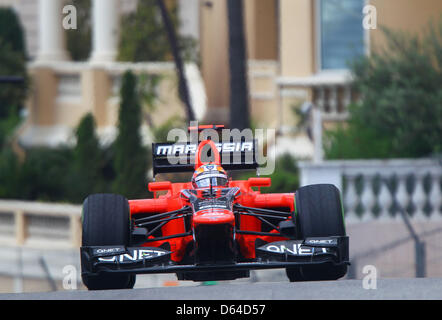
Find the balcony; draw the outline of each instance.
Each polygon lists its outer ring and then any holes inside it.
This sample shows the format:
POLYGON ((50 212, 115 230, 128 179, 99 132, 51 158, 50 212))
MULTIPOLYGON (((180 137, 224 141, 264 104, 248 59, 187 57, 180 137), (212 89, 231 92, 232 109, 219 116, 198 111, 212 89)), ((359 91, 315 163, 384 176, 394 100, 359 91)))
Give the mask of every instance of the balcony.
POLYGON ((276 80, 279 86, 282 98, 305 98, 307 101, 312 102, 314 107, 318 108, 321 112, 323 122, 345 121, 348 117, 348 105, 357 100, 357 95, 351 87, 351 75, 345 71, 340 72, 326 72, 304 77, 281 77, 276 80))
MULTIPOLYGON (((83 116, 90 111, 94 115, 97 126, 97 131, 103 143, 111 142, 115 136, 120 98, 121 77, 127 69, 138 75, 159 76, 160 81, 155 91, 157 95, 156 110, 152 117, 154 123, 160 125, 166 121, 173 115, 178 115, 185 119, 184 109, 178 95, 178 84, 174 64, 169 62, 126 63, 114 62, 98 65, 88 62, 38 62, 27 65, 32 78, 32 84, 30 96, 27 105, 27 120, 20 130, 19 141, 23 147, 42 146, 49 146, 53 147, 63 144, 71 144, 74 130, 83 116)), ((185 68, 186 76, 188 80, 190 94, 199 121, 204 116, 206 109, 205 88, 198 69, 194 64, 188 64, 185 68)))

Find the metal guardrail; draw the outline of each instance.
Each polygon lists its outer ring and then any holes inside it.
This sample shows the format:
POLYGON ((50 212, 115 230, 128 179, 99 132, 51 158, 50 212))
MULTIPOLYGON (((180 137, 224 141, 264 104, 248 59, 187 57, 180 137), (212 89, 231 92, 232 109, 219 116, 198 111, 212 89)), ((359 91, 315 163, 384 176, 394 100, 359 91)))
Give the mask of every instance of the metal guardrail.
POLYGON ((16 246, 39 247, 44 246, 44 242, 54 241, 54 237, 63 241, 57 241, 57 247, 79 247, 81 240, 81 205, 57 204, 40 202, 7 200, 0 200, 0 227, 11 232, 2 232, 0 239, 0 244, 16 246))

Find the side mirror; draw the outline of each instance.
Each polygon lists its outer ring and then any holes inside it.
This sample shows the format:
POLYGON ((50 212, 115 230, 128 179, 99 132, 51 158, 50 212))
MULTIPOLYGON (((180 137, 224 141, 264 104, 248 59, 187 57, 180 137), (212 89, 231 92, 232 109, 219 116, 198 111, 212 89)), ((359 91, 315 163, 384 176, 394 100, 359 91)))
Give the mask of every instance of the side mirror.
POLYGON ((271 178, 260 178, 254 177, 256 178, 250 178, 248 179, 248 183, 249 187, 270 187, 271 185, 271 178))
POLYGON ((148 184, 148 187, 149 191, 154 192, 160 191, 171 190, 172 188, 172 183, 169 181, 162 181, 160 182, 152 182, 148 184))

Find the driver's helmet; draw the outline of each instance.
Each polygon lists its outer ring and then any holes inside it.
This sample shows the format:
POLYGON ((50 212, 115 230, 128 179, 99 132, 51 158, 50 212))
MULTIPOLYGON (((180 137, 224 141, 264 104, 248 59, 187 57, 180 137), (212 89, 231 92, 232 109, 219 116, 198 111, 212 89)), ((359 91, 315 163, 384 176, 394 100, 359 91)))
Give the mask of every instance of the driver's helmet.
POLYGON ((220 165, 212 164, 205 164, 196 169, 193 175, 192 180, 192 185, 195 189, 200 188, 207 188, 211 186, 214 187, 224 187, 228 186, 228 177, 224 169, 220 165))

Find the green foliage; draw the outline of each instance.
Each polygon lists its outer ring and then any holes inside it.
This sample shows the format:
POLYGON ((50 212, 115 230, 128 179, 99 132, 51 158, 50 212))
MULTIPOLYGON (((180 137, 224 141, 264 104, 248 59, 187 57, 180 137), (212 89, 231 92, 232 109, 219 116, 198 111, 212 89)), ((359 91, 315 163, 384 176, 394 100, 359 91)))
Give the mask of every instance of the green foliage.
POLYGON ((157 93, 159 85, 162 79, 162 75, 152 74, 148 74, 142 73, 144 74, 140 74, 138 80, 139 80, 138 93, 140 96, 141 101, 145 104, 149 113, 153 113, 156 109, 156 105, 159 99, 157 93))
MULTIPOLYGON (((72 150, 68 148, 60 148, 56 150, 52 150, 48 148, 30 150, 27 154, 26 159, 22 169, 22 179, 33 183, 29 183, 29 189, 24 195, 28 194, 27 199, 37 199, 47 201, 54 199, 66 200, 66 196, 68 188, 75 188, 75 186, 69 185, 66 182, 67 175, 71 166, 72 150)), ((25 183, 21 183, 21 185, 25 185, 25 183)))
MULTIPOLYGON (((72 150, 68 148, 51 149, 47 148, 35 148, 27 151, 25 162, 21 164, 12 155, 6 158, 10 161, 15 161, 16 171, 12 180, 0 178, 8 187, 9 194, 1 194, 1 197, 7 197, 19 199, 50 201, 65 201, 69 199, 66 196, 68 188, 76 186, 68 186, 67 179, 70 169, 72 157, 72 150)), ((10 150, 5 152, 12 153, 10 150)))
POLYGON ((325 132, 324 150, 327 159, 365 159, 384 158, 395 157, 392 153, 392 142, 390 137, 382 135, 372 127, 366 125, 366 124, 354 110, 360 106, 349 105, 350 119, 347 124, 340 124, 334 129, 325 132))
MULTIPOLYGON (((115 143, 108 147, 101 147, 95 132, 95 123, 92 115, 88 114, 82 119, 75 132, 77 140, 75 148, 61 147, 56 149, 48 148, 32 148, 27 150, 24 162, 20 162, 11 149, 5 146, 0 149, 0 198, 7 198, 49 201, 81 203, 87 195, 94 193, 111 192, 119 193, 129 198, 145 197, 148 193, 146 183, 146 177, 149 166, 148 150, 142 146, 141 137, 139 133, 141 122, 141 109, 137 92, 137 79, 131 72, 127 72, 124 76, 121 92, 122 100, 119 115, 119 133, 115 143)), ((13 122, 11 117, 11 127, 13 122)))
POLYGON ((99 154, 97 152, 99 149, 99 142, 97 137, 95 133, 95 121, 92 114, 88 113, 83 117, 78 126, 76 132, 77 143, 74 152, 74 153, 78 167, 90 168, 94 168, 91 166, 96 166, 97 160, 99 158, 99 154))
POLYGON ((144 115, 148 126, 152 128, 154 125, 151 115, 157 110, 157 104, 159 100, 157 92, 159 84, 163 76, 158 75, 148 74, 142 73, 144 74, 139 75, 139 78, 138 94, 143 107, 145 110, 144 115))
POLYGON ((178 40, 181 51, 181 54, 184 61, 192 62, 198 65, 199 66, 201 66, 201 58, 198 49, 198 41, 195 39, 189 36, 180 36, 178 40))
MULTIPOLYGON (((130 13, 122 19, 118 60, 135 62, 146 61, 167 61, 172 59, 171 49, 165 28, 162 21, 160 12, 155 0, 144 0, 138 2, 136 11, 130 13)), ((198 60, 196 52, 196 45, 195 41, 187 37, 179 37, 178 39, 182 52, 183 59, 194 61, 198 60)), ((174 4, 169 7, 169 12, 172 22, 175 26, 179 25, 176 4, 174 4)))
POLYGON ((299 174, 295 159, 289 154, 285 154, 277 158, 275 166, 275 171, 270 177, 272 180, 272 184, 270 188, 267 188, 266 192, 271 193, 290 192, 294 192, 299 186, 299 174))
POLYGON ((20 166, 17 158, 15 154, 11 150, 5 149, 0 149, 0 198, 13 198, 17 195, 20 188, 19 180, 20 180, 19 176, 20 172, 20 166))
POLYGON ((101 189, 104 184, 102 181, 101 168, 103 166, 100 145, 97 137, 95 133, 95 122, 93 116, 89 113, 82 118, 76 132, 77 143, 73 151, 73 157, 72 168, 70 171, 70 179, 69 183, 72 187, 67 190, 70 199, 75 202, 82 202, 90 193, 103 192, 101 189))
POLYGON ((20 117, 17 111, 17 107, 13 106, 7 110, 9 114, 5 117, 4 118, 0 118, 0 150, 6 146, 6 143, 8 138, 20 122, 20 117))
POLYGON ((18 113, 22 107, 25 98, 29 80, 28 79, 26 68, 26 53, 23 30, 15 13, 11 8, 0 8, 0 76, 15 76, 24 78, 24 84, 0 84, 0 121, 8 117, 13 112, 18 113))
POLYGON ((55 149, 51 148, 34 148, 27 150, 25 160, 22 164, 10 149, 4 149, 0 155, 0 198, 5 198, 59 202, 82 203, 86 196, 93 193, 112 192, 110 186, 115 176, 112 164, 113 156, 110 148, 92 151, 91 158, 99 154, 101 158, 97 159, 95 163, 86 160, 80 161, 81 157, 77 148, 60 147, 55 149), (92 167, 86 167, 87 161, 92 167))
POLYGON ((9 44, 12 51, 19 53, 25 56, 26 52, 23 30, 21 25, 17 16, 12 8, 0 8, 0 37, 4 42, 9 44))
POLYGON ((27 149, 25 159, 22 163, 10 148, 4 147, 0 153, 0 198, 20 199, 46 201, 81 203, 87 195, 98 192, 111 192, 111 185, 116 176, 113 166, 114 151, 112 147, 100 148, 98 141, 94 133, 94 124, 91 115, 86 115, 82 120, 76 131, 77 139, 77 145, 73 148, 67 147, 49 148, 43 147, 27 149))
POLYGON ((82 121, 77 131, 78 144, 75 148, 61 147, 56 149, 48 148, 33 148, 27 150, 25 159, 22 164, 10 149, 4 147, 0 157, 0 198, 9 198, 48 201, 67 201, 77 203, 81 203, 88 194, 94 192, 96 184, 100 177, 97 173, 97 167, 100 163, 98 156, 99 149, 93 133, 93 121, 90 116, 86 116, 82 121))
MULTIPOLYGON (((289 154, 283 154, 276 159, 275 168, 275 172, 269 176, 271 179, 271 185, 272 186, 260 189, 262 193, 278 193, 293 192, 299 188, 299 174, 295 158, 289 154)), ((237 178, 246 180, 251 177, 255 177, 256 175, 252 173, 248 173, 246 174, 242 174, 237 178)))
POLYGON ((141 106, 137 92, 137 78, 131 71, 127 71, 123 76, 121 92, 121 103, 119 113, 119 121, 118 126, 119 132, 114 146, 115 154, 114 166, 116 174, 116 178, 113 184, 114 193, 118 193, 130 198, 140 197, 146 194, 147 190, 146 185, 147 180, 146 177, 149 164, 148 161, 148 151, 143 147, 140 133, 141 119, 141 106))
POLYGON ((67 49, 73 61, 84 61, 88 59, 90 55, 91 49, 92 38, 91 15, 92 11, 91 0, 69 0, 66 4, 74 5, 77 10, 77 29, 66 30, 66 35, 67 49))
POLYGON ((141 111, 136 92, 136 77, 129 72, 124 75, 122 94, 122 102, 120 110, 119 135, 113 145, 106 147, 101 147, 95 132, 95 123, 92 115, 88 114, 81 120, 76 130, 77 145, 73 148, 61 147, 56 149, 48 148, 32 148, 27 150, 24 162, 20 162, 10 148, 5 147, 0 150, 0 198, 80 203, 91 193, 106 193, 113 192, 122 194, 129 198, 146 197, 148 193, 146 182, 146 175, 150 164, 147 150, 142 146, 139 131, 141 119, 141 111))
POLYGON ((347 128, 341 127, 328 133, 325 149, 326 157, 330 159, 339 158, 382 158, 405 157, 421 157, 442 151, 442 19, 437 25, 430 24, 423 36, 419 37, 384 29, 388 43, 387 47, 374 53, 370 56, 355 61, 352 66, 354 77, 354 87, 361 95, 363 101, 351 107, 351 115, 347 128))
POLYGON ((162 25, 159 11, 154 0, 148 0, 144 1, 139 1, 135 12, 132 12, 122 19, 120 44, 118 60, 139 62, 140 61, 162 61, 167 59, 170 54, 167 36, 162 25))
POLYGON ((144 109, 143 114, 147 124, 149 127, 155 142, 163 142, 167 140, 168 133, 171 129, 178 128, 185 128, 185 120, 178 115, 173 115, 160 125, 155 124, 151 116, 157 110, 158 104, 161 101, 158 96, 158 88, 161 81, 163 79, 161 75, 149 74, 141 74, 138 78, 139 85, 137 93, 144 109))
POLYGON ((150 127, 153 134, 154 138, 156 142, 163 142, 167 141, 167 137, 170 130, 178 128, 183 128, 181 129, 186 130, 185 127, 185 121, 180 116, 176 115, 169 117, 162 125, 150 127))

